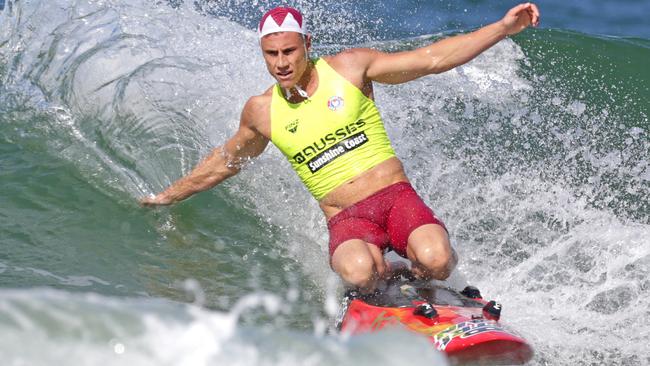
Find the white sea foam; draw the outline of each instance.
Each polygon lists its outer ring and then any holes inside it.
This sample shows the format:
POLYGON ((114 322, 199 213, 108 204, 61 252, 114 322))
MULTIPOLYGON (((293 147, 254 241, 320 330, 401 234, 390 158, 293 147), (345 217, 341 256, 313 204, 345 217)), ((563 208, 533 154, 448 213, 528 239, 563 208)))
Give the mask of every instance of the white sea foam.
POLYGON ((396 360, 413 365, 446 365, 444 357, 433 350, 427 341, 405 332, 386 332, 346 340, 337 336, 316 336, 312 334, 265 327, 254 328, 237 326, 237 319, 243 311, 273 311, 279 304, 280 299, 270 295, 250 294, 237 303, 230 313, 215 312, 194 306, 149 299, 119 299, 90 294, 78 294, 40 289, 26 290, 0 290, 0 323, 3 329, 3 336, 0 340, 0 355, 5 365, 49 365, 58 363, 68 365, 173 365, 177 366, 226 365, 256 366, 265 365, 394 365, 396 360))

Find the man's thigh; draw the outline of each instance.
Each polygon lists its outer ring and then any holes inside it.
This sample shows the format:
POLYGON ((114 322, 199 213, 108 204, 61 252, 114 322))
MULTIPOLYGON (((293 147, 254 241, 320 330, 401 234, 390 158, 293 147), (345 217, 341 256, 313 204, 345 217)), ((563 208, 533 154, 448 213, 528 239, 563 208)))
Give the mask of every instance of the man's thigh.
POLYGON ((424 240, 428 243, 432 242, 432 239, 439 239, 447 237, 444 224, 423 201, 412 188, 402 192, 397 202, 391 210, 387 224, 387 232, 389 236, 392 248, 395 252, 404 257, 408 257, 408 245, 411 241, 411 237, 415 237, 417 242, 424 240))
POLYGON ((371 221, 363 218, 352 217, 329 225, 329 247, 330 259, 338 248, 338 247, 347 242, 356 239, 364 242, 373 244, 378 247, 381 252, 388 246, 388 236, 383 228, 371 221))

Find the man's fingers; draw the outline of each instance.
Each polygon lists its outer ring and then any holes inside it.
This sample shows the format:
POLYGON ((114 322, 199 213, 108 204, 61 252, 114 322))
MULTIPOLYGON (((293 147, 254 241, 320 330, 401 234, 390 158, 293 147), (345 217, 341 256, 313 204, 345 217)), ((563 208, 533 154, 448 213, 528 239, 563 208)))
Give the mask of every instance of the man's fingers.
POLYGON ((516 6, 509 11, 509 14, 514 16, 518 16, 520 12, 528 8, 531 4, 532 3, 524 3, 516 6))
POLYGON ((532 11, 532 22, 533 26, 537 27, 539 25, 540 17, 540 13, 538 8, 534 3, 530 3, 531 6, 530 7, 532 11))
POLYGON ((540 15, 538 7, 533 3, 527 3, 523 4, 520 4, 524 6, 529 16, 530 21, 532 26, 538 26, 539 22, 540 15))
POLYGON ((530 25, 534 26, 538 26, 540 16, 538 7, 533 3, 523 3, 516 6, 509 11, 508 15, 513 17, 518 18, 524 15, 527 16, 528 20, 530 21, 530 25))

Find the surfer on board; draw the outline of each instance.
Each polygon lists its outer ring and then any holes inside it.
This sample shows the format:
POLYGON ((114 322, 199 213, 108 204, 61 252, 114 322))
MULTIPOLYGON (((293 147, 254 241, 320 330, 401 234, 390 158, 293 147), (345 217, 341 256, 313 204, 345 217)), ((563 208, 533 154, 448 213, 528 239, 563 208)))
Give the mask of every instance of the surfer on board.
POLYGON ((262 17, 258 27, 260 46, 268 71, 278 82, 260 95, 251 97, 243 107, 239 129, 224 145, 216 148, 189 173, 155 196, 141 199, 144 206, 168 205, 183 200, 194 194, 211 188, 240 171, 243 163, 263 152, 270 140, 281 150, 305 185, 318 202, 326 218, 329 231, 330 265, 347 285, 369 291, 388 269, 383 254, 390 249, 411 261, 414 274, 424 278, 446 279, 455 266, 457 259, 444 224, 425 204, 411 186, 400 161, 395 155, 373 99, 373 82, 392 84, 404 83, 426 75, 441 73, 468 62, 501 40, 539 22, 539 9, 530 2, 513 7, 502 19, 468 34, 453 36, 414 50, 388 53, 366 48, 349 49, 335 55, 310 59, 311 38, 301 13, 292 8, 280 7, 270 10, 262 17))

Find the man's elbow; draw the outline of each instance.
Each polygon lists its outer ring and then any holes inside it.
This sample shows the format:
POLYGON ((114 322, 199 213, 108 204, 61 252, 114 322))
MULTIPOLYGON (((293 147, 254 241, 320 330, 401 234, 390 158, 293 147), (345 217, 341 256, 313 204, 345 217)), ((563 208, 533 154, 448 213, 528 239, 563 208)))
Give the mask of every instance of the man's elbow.
POLYGON ((469 60, 460 58, 453 55, 454 54, 448 53, 450 54, 429 54, 430 60, 429 58, 427 66, 429 74, 438 74, 446 72, 455 68, 469 61, 469 60))
POLYGON ((427 73, 430 74, 438 74, 443 73, 452 69, 456 66, 451 64, 447 62, 446 63, 444 59, 434 58, 433 58, 429 64, 428 66, 427 73))
POLYGON ((440 66, 433 69, 432 68, 431 74, 440 74, 448 71, 451 70, 457 66, 452 66, 448 65, 446 66, 440 66))

